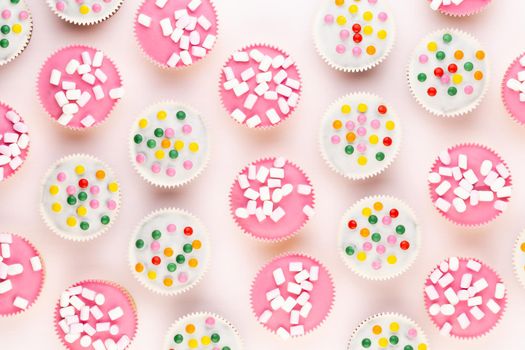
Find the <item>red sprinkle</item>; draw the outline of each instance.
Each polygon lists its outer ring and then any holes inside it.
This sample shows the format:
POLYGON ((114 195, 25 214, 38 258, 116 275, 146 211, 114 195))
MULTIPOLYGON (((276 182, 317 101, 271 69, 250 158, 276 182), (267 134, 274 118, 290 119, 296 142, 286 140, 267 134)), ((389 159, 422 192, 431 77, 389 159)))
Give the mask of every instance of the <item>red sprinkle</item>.
POLYGON ((360 25, 356 23, 356 25, 355 23, 352 27, 352 31, 355 33, 359 33, 361 30, 361 25, 360 25))
POLYGON ((152 264, 157 265, 159 265, 161 262, 161 260, 159 256, 154 256, 152 259, 152 264))
POLYGON ((392 139, 389 137, 385 137, 383 140, 383 144, 388 147, 389 146, 393 145, 392 144, 392 139))
POLYGON ((456 73, 458 69, 457 65, 455 64, 450 64, 448 67, 448 71, 451 73, 456 73))
POLYGON ((427 91, 428 95, 433 97, 434 96, 437 94, 437 91, 434 87, 430 87, 427 91))
POLYGON ((82 188, 87 188, 89 184, 87 179, 80 179, 78 183, 79 187, 82 188))
POLYGON ((355 43, 359 43, 361 42, 363 38, 361 34, 358 33, 354 34, 353 39, 353 40, 355 43))
POLYGON ((399 214, 398 210, 394 208, 395 209, 391 209, 389 214, 391 218, 397 218, 399 214))
POLYGON ((402 241, 400 244, 400 248, 403 250, 408 250, 410 247, 410 243, 407 241, 402 241))
POLYGON ((379 105, 378 108, 378 112, 381 114, 386 114, 387 112, 387 107, 383 105, 379 105))
POLYGON ((353 230, 353 229, 357 228, 357 222, 354 220, 350 220, 348 223, 348 227, 353 230))
POLYGON ((184 234, 187 236, 191 236, 193 234, 193 230, 192 227, 185 227, 184 230, 184 234))
POLYGON ((444 74, 444 72, 442 68, 438 67, 439 68, 435 68, 434 72, 435 76, 441 78, 444 74))

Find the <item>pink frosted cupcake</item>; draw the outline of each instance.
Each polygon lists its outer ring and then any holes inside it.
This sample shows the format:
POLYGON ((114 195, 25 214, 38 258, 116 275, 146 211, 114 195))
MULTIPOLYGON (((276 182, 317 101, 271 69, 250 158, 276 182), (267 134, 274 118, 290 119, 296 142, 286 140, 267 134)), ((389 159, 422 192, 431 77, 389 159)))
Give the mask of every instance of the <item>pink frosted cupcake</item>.
POLYGON ((521 124, 525 124, 525 53, 516 58, 508 68, 504 76, 502 84, 502 96, 503 102, 507 110, 511 115, 514 120, 521 124))
POLYGON ((37 85, 38 93, 41 103, 49 115, 60 124, 76 130, 88 128, 101 124, 107 118, 117 102, 124 96, 121 77, 115 64, 101 51, 94 48, 82 45, 66 47, 53 54, 46 62, 40 72, 37 85))
POLYGON ((233 53, 222 69, 220 80, 220 95, 222 103, 230 116, 236 121, 251 128, 265 128, 277 125, 291 115, 297 106, 300 97, 302 84, 300 74, 294 61, 287 53, 275 47, 261 44, 253 44, 233 53))
POLYGON ((442 12, 440 13, 451 16, 460 17, 472 15, 477 13, 483 10, 492 0, 425 0, 430 3, 431 10, 442 12))
POLYGON ((230 190, 230 209, 236 223, 242 230, 257 239, 274 242, 290 238, 300 230, 314 212, 314 192, 309 179, 299 167, 281 157, 262 159, 254 162, 245 167, 237 177, 230 190))
POLYGON ((284 339, 305 335, 320 326, 331 311, 335 294, 332 279, 326 268, 313 258, 301 254, 291 253, 276 258, 266 265, 257 275, 252 283, 251 296, 252 309, 259 322, 267 329, 284 339))
POLYGON ((23 311, 29 308, 36 300, 40 294, 44 281, 44 274, 43 263, 39 253, 29 241, 17 235, 6 233, 0 233, 0 316, 9 316, 23 311))
POLYGON ((7 105, 0 102, 0 183, 11 176, 14 175, 24 162, 28 155, 30 139, 28 133, 28 128, 17 112, 7 105))
POLYGON ((95 350, 106 349, 127 349, 136 333, 138 324, 135 304, 130 294, 122 287, 112 282, 89 280, 76 283, 63 292, 55 309, 55 329, 62 343, 67 349, 74 350, 91 349, 95 350))
POLYGON ((505 210, 512 193, 512 179, 508 167, 498 154, 486 147, 476 144, 460 144, 441 152, 431 169, 428 179, 431 199, 438 211, 449 220, 459 225, 474 226, 485 224, 497 217, 501 212, 505 210))
POLYGON ((451 257, 438 265, 430 274, 425 283, 424 294, 426 309, 432 321, 440 330, 441 334, 461 338, 470 338, 479 337, 489 332, 498 322, 503 315, 507 300, 506 288, 497 273, 476 259, 472 259, 451 257))
POLYGON ((205 57, 213 49, 218 33, 218 19, 213 3, 209 0, 187 0, 179 1, 157 0, 144 0, 139 8, 135 17, 135 22, 134 26, 135 34, 141 48, 150 59, 159 66, 166 68, 180 68, 189 66, 205 57))

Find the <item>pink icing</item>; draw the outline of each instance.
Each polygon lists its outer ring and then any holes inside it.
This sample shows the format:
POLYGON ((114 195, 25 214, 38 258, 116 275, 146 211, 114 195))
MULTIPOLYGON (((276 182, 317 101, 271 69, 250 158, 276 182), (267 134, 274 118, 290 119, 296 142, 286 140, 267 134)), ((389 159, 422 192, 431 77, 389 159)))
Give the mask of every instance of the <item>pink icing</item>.
MULTIPOLYGON (((227 90, 222 86, 226 81, 225 74, 221 73, 220 84, 220 93, 223 104, 230 115, 234 110, 239 109, 247 116, 245 123, 251 116, 258 115, 262 121, 257 127, 266 127, 278 124, 289 117, 297 107, 290 106, 290 112, 284 115, 279 108, 277 100, 267 100, 262 96, 258 96, 257 102, 251 110, 244 107, 245 100, 250 93, 255 94, 254 89, 258 84, 255 77, 247 81, 250 90, 245 94, 239 97, 236 96, 233 90, 227 90), (274 108, 281 119, 277 124, 272 124, 266 115, 267 110, 274 108)), ((251 59, 249 62, 235 62, 232 55, 225 66, 231 67, 237 79, 241 82, 241 73, 246 70, 252 67, 256 73, 261 73, 258 69, 259 63, 251 59)), ((282 55, 286 58, 288 54, 279 49, 262 45, 251 45, 240 50, 248 53, 253 49, 257 49, 263 54, 272 57, 282 55)), ((288 77, 301 82, 301 77, 295 63, 285 69, 288 77)), ((269 72, 271 72, 273 78, 282 68, 276 68, 270 67, 269 72)), ((268 83, 271 91, 275 91, 277 85, 273 80, 268 83)), ((293 93, 301 94, 301 86, 298 91, 293 89, 293 93)), ((284 80, 281 84, 285 84, 284 80)))
MULTIPOLYGON (((94 126, 104 121, 108 116, 118 100, 111 99, 109 95, 109 90, 122 86, 122 80, 118 71, 114 63, 106 56, 104 56, 103 64, 100 68, 107 76, 107 80, 104 84, 97 80, 93 86, 82 80, 80 75, 76 74, 70 75, 65 72, 65 68, 71 59, 75 59, 82 63, 81 53, 85 51, 90 52, 91 59, 98 50, 94 48, 82 45, 76 45, 63 48, 49 58, 44 65, 39 75, 37 88, 40 100, 45 109, 53 119, 58 120, 62 114, 62 110, 55 100, 55 95, 58 91, 62 91, 61 86, 54 86, 49 83, 52 70, 57 69, 61 71, 62 75, 62 80, 71 81, 76 83, 76 88, 81 90, 90 92, 92 96, 88 103, 75 114, 68 126, 75 128, 86 128, 81 123, 82 119, 89 115, 93 116, 95 120, 94 126), (92 89, 96 85, 101 85, 105 93, 105 97, 97 101, 94 96, 92 89)), ((96 68, 94 66, 90 73, 93 74, 96 68)))
POLYGON ((506 72, 503 79, 502 90, 502 94, 505 106, 514 119, 521 123, 521 124, 525 124, 525 102, 519 102, 519 92, 514 91, 510 89, 506 86, 508 80, 512 78, 517 79, 517 76, 520 71, 525 70, 518 61, 525 55, 525 53, 518 57, 509 67, 506 72))
MULTIPOLYGON (((457 5, 453 4, 447 5, 442 5, 439 7, 439 11, 444 14, 456 16, 461 16, 473 14, 479 11, 488 5, 492 0, 464 0, 461 4, 457 5)), ((430 2, 433 0, 428 0, 426 1, 430 2)))
MULTIPOLYGON (((123 335, 127 335, 131 340, 135 336, 137 329, 137 322, 135 305, 133 299, 125 290, 111 282, 97 281, 85 281, 74 284, 72 287, 80 285, 101 294, 105 295, 105 303, 98 306, 104 315, 100 320, 96 320, 90 313, 89 321, 81 321, 89 324, 94 327, 97 322, 108 322, 115 324, 119 327, 119 334, 114 336, 107 332, 98 332, 93 338, 93 340, 98 339, 104 340, 111 339, 117 342, 123 335), (124 316, 112 322, 106 313, 119 306, 124 312, 124 316)), ((70 350, 86 350, 80 344, 79 340, 72 344, 66 343, 64 339, 65 334, 58 325, 61 318, 59 313, 60 307, 58 302, 55 311, 55 327, 62 342, 70 350)), ((94 301, 90 301, 80 296, 79 297, 86 305, 91 307, 96 305, 94 301)))
MULTIPOLYGON (((481 163, 485 160, 489 160, 493 163, 493 167, 504 162, 499 156, 491 150, 475 144, 453 146, 449 151, 451 159, 451 165, 445 165, 438 159, 432 168, 431 172, 438 172, 440 166, 447 167, 454 167, 458 166, 458 158, 459 154, 465 154, 468 158, 468 168, 472 169, 480 181, 475 185, 474 190, 485 190, 490 188, 481 181, 486 177, 480 174, 479 170, 481 163)), ((471 206, 469 200, 466 200, 467 210, 463 213, 456 212, 453 207, 446 213, 440 210, 443 215, 455 223, 462 225, 478 225, 489 221, 498 216, 500 212, 494 208, 494 201, 490 202, 481 202, 476 206, 471 206)), ((455 198, 453 191, 459 186, 459 182, 450 177, 445 179, 451 183, 452 187, 442 198, 452 203, 453 198, 455 198)), ((434 203, 439 196, 434 191, 439 184, 429 184, 430 188, 431 198, 434 203)), ((505 186, 509 186, 513 183, 510 175, 506 180, 505 186)), ((503 201, 508 202, 509 198, 499 198, 503 201)))
MULTIPOLYGON (((6 113, 10 111, 14 111, 18 116, 19 114, 10 107, 0 101, 0 136, 7 132, 10 133, 15 133, 20 134, 13 129, 13 123, 5 118, 6 113)), ((20 166, 14 170, 7 164, 6 165, 0 166, 0 168, 3 168, 4 176, 4 180, 14 174, 22 166, 20 166)), ((25 149, 21 150, 20 158, 24 160, 27 158, 29 147, 25 149)), ((0 146, 7 145, 2 138, 0 141, 0 146)), ((24 122, 22 118, 20 122, 24 122)), ((2 180, 0 178, 0 183, 2 180)))
MULTIPOLYGON (((307 215, 303 213, 303 208, 306 204, 314 208, 314 199, 313 192, 307 196, 296 193, 297 184, 306 184, 311 185, 310 181, 302 171, 296 166, 287 161, 284 167, 285 173, 285 177, 282 181, 283 185, 289 183, 294 186, 294 191, 279 202, 278 206, 282 207, 286 214, 279 222, 275 223, 269 218, 259 223, 255 216, 251 216, 246 219, 241 219, 234 215, 234 219, 239 226, 245 231, 257 238, 278 240, 290 237, 303 226, 308 219, 307 215)), ((244 192, 236 180, 232 187, 230 202, 232 208, 246 207, 249 199, 243 196, 244 192)), ((271 169, 276 158, 271 158, 251 163, 257 166, 264 166, 271 169)), ((261 186, 267 186, 255 180, 250 183, 252 189, 258 191, 261 186)), ((241 174, 247 174, 248 170, 248 166, 241 171, 241 174)), ((262 202, 258 199, 258 206, 262 206, 262 202)))
MULTIPOLYGON (((2 262, 7 265, 20 264, 23 266, 23 273, 15 276, 8 276, 8 279, 11 281, 12 289, 4 294, 0 294, 0 315, 8 315, 16 313, 22 310, 12 305, 16 297, 21 297, 29 301, 28 308, 35 302, 39 295, 44 281, 44 270, 37 271, 33 271, 30 259, 35 256, 40 256, 38 252, 28 241, 21 237, 13 234, 12 237, 12 242, 10 245, 11 258, 4 258, 2 262)), ((5 281, 0 278, 0 282, 5 281)))
MULTIPOLYGON (((174 12, 181 9, 185 9, 191 0, 168 1, 162 9, 155 5, 155 0, 145 0, 137 12, 134 26, 136 36, 141 47, 148 56, 162 66, 168 67, 167 63, 169 58, 174 52, 178 54, 182 51, 179 46, 179 43, 175 43, 169 36, 163 36, 160 21, 165 18, 171 18, 173 27, 175 28, 175 19, 173 16, 174 12), (138 17, 141 13, 151 17, 151 24, 149 28, 142 25, 138 22, 138 17)), ((202 3, 195 12, 188 11, 191 16, 199 17, 203 15, 211 22, 211 26, 207 31, 198 24, 195 29, 200 35, 202 42, 208 34, 217 36, 218 32, 218 25, 217 14, 210 0, 203 0, 202 3)), ((193 63, 203 58, 197 57, 192 54, 193 63)), ((180 67, 185 66, 183 62, 179 61, 175 67, 180 67)))
POLYGON ((470 313, 470 308, 466 301, 460 301, 455 306, 455 313, 451 316, 446 316, 440 313, 435 316, 431 316, 432 320, 440 329, 445 322, 449 322, 452 326, 451 335, 462 338, 476 337, 484 334, 494 327, 502 316, 506 303, 506 292, 504 298, 499 300, 494 298, 496 284, 502 282, 498 275, 491 269, 482 263, 482 267, 479 272, 474 271, 467 268, 467 263, 470 259, 481 263, 479 260, 473 259, 459 258, 459 269, 456 271, 447 271, 455 278, 451 284, 444 288, 437 284, 433 284, 429 277, 424 285, 434 285, 439 294, 439 298, 435 300, 430 300, 425 292, 424 298, 427 309, 434 303, 445 304, 449 303, 444 295, 445 289, 452 288, 457 294, 461 289, 461 277, 466 273, 473 275, 472 283, 484 278, 488 283, 488 287, 475 296, 481 296, 483 300, 483 304, 478 306, 485 315, 480 321, 476 320, 470 313), (456 319, 462 312, 467 315, 471 323, 469 327, 463 330, 456 319), (496 315, 485 305, 489 299, 493 299, 501 307, 501 311, 496 315))
MULTIPOLYGON (((293 277, 296 273, 288 271, 290 262, 301 262, 303 265, 303 269, 309 269, 313 266, 319 266, 319 281, 313 282, 314 288, 310 293, 310 297, 309 301, 312 305, 312 309, 307 319, 301 317, 300 322, 304 327, 305 333, 314 329, 320 325, 328 315, 332 307, 334 296, 334 286, 329 274, 325 267, 316 260, 310 257, 298 254, 286 254, 288 255, 276 258, 263 268, 255 278, 252 286, 251 295, 251 305, 256 317, 258 317, 266 310, 271 310, 270 303, 266 298, 266 293, 271 290, 277 288, 273 276, 273 271, 278 268, 282 268, 286 280, 294 281, 293 277)), ((279 327, 283 327, 289 330, 290 326, 290 315, 280 308, 279 310, 274 311, 270 319, 264 326, 272 331, 276 331, 279 327)), ((297 299, 297 295, 292 294, 287 291, 287 283, 280 286, 280 292, 283 298, 292 297, 297 299)))

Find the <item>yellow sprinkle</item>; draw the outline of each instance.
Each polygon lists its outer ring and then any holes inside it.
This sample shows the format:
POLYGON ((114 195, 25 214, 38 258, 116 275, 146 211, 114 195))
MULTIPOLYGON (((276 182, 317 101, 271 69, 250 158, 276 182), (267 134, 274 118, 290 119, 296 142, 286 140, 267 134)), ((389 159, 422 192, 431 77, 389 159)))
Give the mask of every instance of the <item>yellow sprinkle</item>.
POLYGON ((393 265, 394 264, 397 262, 397 259, 395 255, 390 255, 387 259, 387 261, 388 263, 393 265))
POLYGON ((437 49, 438 48, 436 43, 434 42, 429 42, 427 46, 427 49, 432 52, 436 51, 437 49))
POLYGON ((361 262, 366 260, 366 253, 364 252, 359 252, 357 255, 357 260, 361 261, 361 262))
POLYGON ((369 11, 368 11, 363 14, 363 19, 366 21, 371 21, 373 18, 373 14, 369 11))
POLYGON ((117 183, 113 182, 109 184, 108 185, 108 189, 109 191, 114 193, 118 191, 119 187, 117 183))
POLYGON ((388 345, 388 340, 385 338, 380 338, 378 342, 379 346, 382 348, 386 348, 388 345))
POLYGON ((337 129, 341 129, 343 125, 341 121, 339 120, 335 120, 332 125, 334 129, 339 130, 337 129))
POLYGON ((50 185, 49 191, 51 195, 57 195, 59 193, 59 189, 58 186, 54 185, 52 185, 51 187, 50 185))
POLYGON ((72 217, 68 217, 66 221, 67 225, 71 227, 77 226, 76 225, 77 221, 76 218, 72 217))
POLYGON ((362 209, 362 215, 365 217, 369 217, 372 213, 372 212, 371 208, 367 207, 366 207, 362 209))
POLYGON ((154 270, 150 270, 147 275, 150 280, 155 280, 156 278, 156 272, 154 270))
POLYGON ((77 166, 76 166, 75 170, 76 174, 80 175, 84 174, 85 170, 84 166, 80 165, 79 165, 77 166))
POLYGON ((82 216, 86 216, 87 212, 87 209, 83 206, 79 206, 77 209, 77 213, 78 215, 84 217, 82 216))
POLYGON ((359 156, 357 161, 359 165, 363 166, 367 164, 367 158, 364 156, 359 156))
POLYGON ((336 20, 337 24, 339 24, 341 26, 345 25, 347 21, 345 17, 341 15, 342 16, 338 16, 336 20))
POLYGON ((164 158, 165 154, 163 150, 159 150, 155 152, 155 157, 160 160, 164 158))
POLYGON ((184 142, 180 140, 177 140, 174 145, 175 150, 179 151, 183 149, 184 147, 184 142))
POLYGON ((191 339, 188 343, 189 347, 192 348, 197 348, 198 346, 198 341, 195 339, 191 339))
POLYGON ((393 130, 395 127, 395 123, 392 121, 387 121, 385 125, 386 129, 389 130, 393 130))
POLYGON ((189 144, 189 150, 194 153, 198 152, 199 148, 199 147, 198 143, 194 142, 193 142, 189 144))
POLYGON ((142 129, 146 128, 148 125, 148 120, 143 118, 139 120, 139 127, 142 129))
POLYGON ((373 29, 372 27, 367 25, 363 29, 363 33, 366 35, 371 35, 373 33, 373 29))
POLYGON ((461 84, 462 80, 463 80, 462 75, 458 74, 454 74, 452 79, 455 84, 461 84))
POLYGON ((52 209, 53 211, 58 213, 61 212, 62 208, 61 204, 57 202, 52 204, 52 209))
POLYGON ((86 5, 81 5, 79 9, 80 13, 84 15, 88 14, 90 12, 90 8, 86 5))
POLYGON ((211 342, 211 341, 210 337, 206 336, 203 336, 201 339, 201 343, 206 346, 207 344, 208 346, 211 342))
POLYGON ((162 110, 157 113, 157 117, 159 120, 163 120, 167 118, 167 112, 163 110, 162 110))
POLYGON ((427 350, 427 345, 423 343, 422 343, 418 345, 418 350, 427 350))
POLYGON ((373 206, 376 211, 381 211, 383 208, 383 204, 380 202, 375 202, 373 206))
POLYGON ((21 25, 17 23, 12 26, 12 31, 16 34, 17 34, 21 33, 23 28, 22 27, 21 25))
POLYGON ((392 322, 390 325, 390 330, 393 332, 398 332, 400 327, 398 323, 396 322, 392 322))
POLYGON ((374 145, 378 143, 379 139, 377 135, 371 135, 369 138, 369 140, 370 144, 374 145))
POLYGON ((349 12, 352 14, 356 14, 357 13, 359 9, 357 5, 351 5, 349 8, 349 12))
POLYGON ((366 104, 361 103, 361 104, 358 105, 358 111, 362 113, 365 113, 367 111, 368 107, 366 104))
POLYGON ((384 39, 387 37, 387 32, 384 30, 380 30, 377 34, 378 38, 383 40, 384 39))
POLYGON ((341 112, 344 114, 349 114, 351 111, 351 107, 348 105, 346 104, 341 107, 341 112))

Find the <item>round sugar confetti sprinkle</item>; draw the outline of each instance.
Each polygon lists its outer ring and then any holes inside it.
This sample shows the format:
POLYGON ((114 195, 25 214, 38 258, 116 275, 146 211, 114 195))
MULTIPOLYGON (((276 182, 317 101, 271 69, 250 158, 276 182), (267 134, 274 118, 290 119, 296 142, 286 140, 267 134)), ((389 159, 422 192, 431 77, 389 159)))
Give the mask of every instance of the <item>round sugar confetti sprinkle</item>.
POLYGON ((0 66, 1 66, 15 59, 26 47, 30 40, 32 32, 32 17, 25 0, 0 0, 0 66))
POLYGON ((92 25, 103 21, 109 18, 119 10, 124 0, 47 0, 47 2, 50 7, 57 16, 66 22, 78 25, 92 25))

